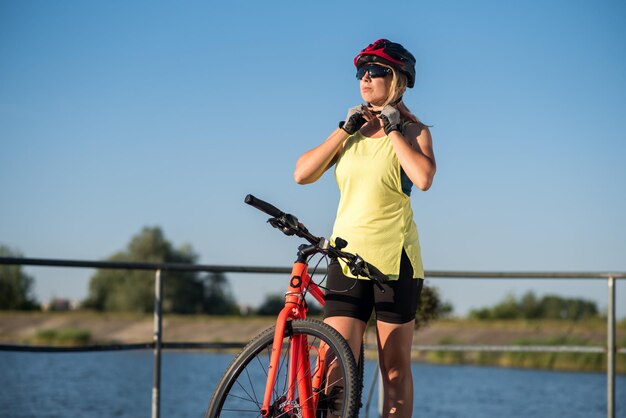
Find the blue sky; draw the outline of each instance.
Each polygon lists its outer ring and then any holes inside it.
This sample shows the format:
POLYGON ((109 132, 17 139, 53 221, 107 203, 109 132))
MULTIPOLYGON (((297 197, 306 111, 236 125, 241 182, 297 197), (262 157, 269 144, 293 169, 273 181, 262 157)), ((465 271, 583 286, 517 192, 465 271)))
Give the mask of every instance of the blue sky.
MULTIPOLYGON (((368 43, 383 37, 402 43, 417 56, 417 85, 405 95, 405 103, 431 128, 439 168, 433 188, 425 194, 415 190, 412 198, 426 270, 551 271, 626 271, 626 139, 623 126, 626 108, 626 6, 619 1, 333 2, 181 2, 3 1, 0 7, 0 242, 30 257, 101 260, 122 249, 143 226, 159 226, 174 245, 191 244, 204 264, 290 265, 299 242, 267 227, 264 216, 243 204, 243 197, 250 192, 296 215, 319 235, 329 235, 339 195, 331 172, 314 185, 296 186, 291 177, 298 155, 322 141, 350 108, 361 102, 351 58, 368 43)), ((520 295, 528 290, 594 299, 605 308, 607 291, 605 281, 431 280, 460 313, 497 302, 510 293, 520 295)), ((36 295, 43 301, 53 296, 84 298, 92 270, 28 268, 36 280, 36 295)), ((281 292, 285 281, 282 277, 229 275, 239 301, 256 305, 265 293, 281 292)), ((618 316, 626 316, 626 282, 618 282, 618 316)))

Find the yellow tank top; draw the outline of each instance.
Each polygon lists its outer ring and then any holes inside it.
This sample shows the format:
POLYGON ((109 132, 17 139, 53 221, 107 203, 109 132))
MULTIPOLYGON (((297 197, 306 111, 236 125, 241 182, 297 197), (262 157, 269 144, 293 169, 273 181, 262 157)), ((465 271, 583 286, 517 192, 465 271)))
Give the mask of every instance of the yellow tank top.
MULTIPOLYGON (((387 136, 380 138, 366 137, 358 132, 347 139, 335 167, 335 177, 341 194, 332 236, 333 243, 336 236, 345 239, 348 243, 346 251, 358 254, 394 280, 398 278, 402 251, 404 249, 412 264, 414 278, 424 278, 418 234, 409 197, 402 191, 401 178, 401 167, 390 140, 387 136)), ((340 261, 345 275, 353 277, 345 263, 340 261)))

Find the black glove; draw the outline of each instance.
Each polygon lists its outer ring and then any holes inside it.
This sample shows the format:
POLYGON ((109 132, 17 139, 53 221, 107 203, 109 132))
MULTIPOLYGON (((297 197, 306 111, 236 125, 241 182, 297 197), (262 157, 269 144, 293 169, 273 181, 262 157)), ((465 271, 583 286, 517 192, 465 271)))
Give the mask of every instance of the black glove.
POLYGON ((378 117, 383 121, 383 128, 386 135, 388 135, 393 131, 401 131, 401 116, 399 111, 394 107, 390 105, 386 105, 383 109, 378 117))
POLYGON ((362 109, 362 105, 358 105, 349 109, 346 118, 346 120, 339 123, 339 127, 350 135, 354 134, 357 131, 364 125, 366 121, 363 116, 362 109))

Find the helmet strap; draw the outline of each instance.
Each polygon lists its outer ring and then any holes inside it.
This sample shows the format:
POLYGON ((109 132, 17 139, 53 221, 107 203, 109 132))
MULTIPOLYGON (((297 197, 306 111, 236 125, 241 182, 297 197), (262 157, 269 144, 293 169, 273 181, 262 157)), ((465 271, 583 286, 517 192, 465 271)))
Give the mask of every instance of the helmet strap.
MULTIPOLYGON (((401 102, 403 100, 403 96, 400 96, 398 99, 391 103, 389 104, 393 106, 394 106, 401 102)), ((376 114, 380 114, 382 112, 380 111, 373 111, 372 109, 372 113, 376 114)), ((372 104, 368 102, 367 105, 368 108, 372 108, 372 104)))
POLYGON ((367 106, 372 114, 377 115, 381 113, 383 111, 374 111, 373 108, 372 104, 368 102, 367 105, 367 106))

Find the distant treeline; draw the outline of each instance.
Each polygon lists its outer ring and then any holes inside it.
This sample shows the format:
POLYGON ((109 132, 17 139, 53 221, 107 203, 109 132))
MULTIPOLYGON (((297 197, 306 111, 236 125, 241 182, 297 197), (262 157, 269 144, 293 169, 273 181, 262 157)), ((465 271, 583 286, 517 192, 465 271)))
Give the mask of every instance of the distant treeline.
MULTIPOLYGON (((165 279, 163 307, 164 312, 186 314, 237 315, 241 314, 276 315, 283 305, 283 295, 268 294, 257 309, 240 308, 225 274, 219 273, 175 272, 168 271, 165 279)), ((88 295, 80 307, 97 311, 151 312, 154 304, 154 272, 134 270, 100 269, 90 279, 88 295)), ((472 319, 556 319, 580 320, 599 316, 596 303, 587 300, 550 295, 539 298, 531 291, 519 298, 508 296, 495 306, 472 310, 469 315, 472 319)), ((194 264, 199 258, 189 244, 176 248, 167 240, 159 227, 146 227, 131 239, 125 250, 108 257, 109 261, 181 263, 194 264)), ((20 265, 0 265, 0 310, 18 310, 41 309, 32 292, 34 278, 24 273, 20 265)), ((419 309, 416 316, 418 326, 434 319, 447 316, 453 309, 451 303, 443 302, 436 288, 424 286, 419 309)), ((0 244, 0 256, 11 257, 20 257, 22 255, 0 244)), ((320 308, 312 304, 311 314, 320 314, 320 308)))
MULTIPOLYGON (((276 315, 284 305, 284 295, 269 293, 257 308, 241 308, 238 304, 225 274, 168 271, 164 283, 163 310, 168 313, 189 314, 233 315, 245 314, 276 315)), ((90 278, 88 296, 81 304, 81 308, 105 312, 135 312, 148 313, 153 310, 154 300, 154 273, 149 271, 135 270, 100 269, 90 278)), ((167 240, 159 227, 146 227, 131 239, 126 248, 107 258, 108 261, 127 262, 182 263, 193 264, 198 260, 198 256, 189 244, 176 248, 167 240)), ((19 265, 13 266, 1 265, 0 270, 0 310, 41 309, 32 293, 33 278, 25 274, 19 265)), ((452 311, 452 304, 443 302, 436 288, 425 286, 422 293, 421 302, 416 318, 419 325, 448 314, 452 311)), ((12 251, 7 247, 0 246, 0 256, 21 257, 19 253, 12 251)), ((312 316, 321 314, 321 307, 311 303, 309 312, 312 316)))
MULTIPOLYGON (((202 313, 219 315, 236 314, 240 312, 224 274, 202 274, 194 272, 167 272, 164 288, 163 308, 165 312, 188 314, 202 313)), ((154 304, 154 272, 139 270, 100 269, 90 278, 88 296, 81 304, 81 308, 99 311, 144 312, 152 312, 154 304)), ((171 263, 195 263, 198 257, 188 244, 175 249, 158 227, 147 227, 131 239, 126 249, 107 258, 108 261, 171 263)), ((40 304, 36 301, 32 291, 34 278, 24 273, 20 265, 0 265, 0 310, 19 310, 40 309, 40 304)), ((20 253, 0 244, 0 256, 11 257, 22 257, 20 253)))
POLYGON ((565 298, 554 295, 547 295, 539 298, 532 292, 527 292, 518 299, 514 296, 510 295, 494 306, 479 309, 471 310, 468 316, 473 319, 493 320, 502 319, 549 319, 580 320, 598 317, 599 313, 596 303, 591 301, 578 298, 565 298))

